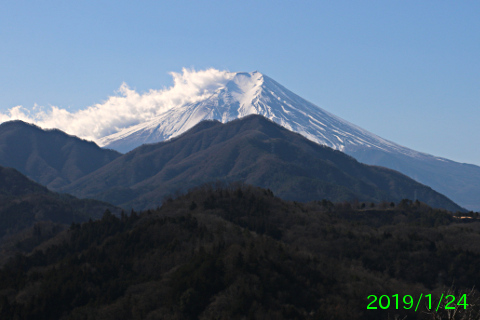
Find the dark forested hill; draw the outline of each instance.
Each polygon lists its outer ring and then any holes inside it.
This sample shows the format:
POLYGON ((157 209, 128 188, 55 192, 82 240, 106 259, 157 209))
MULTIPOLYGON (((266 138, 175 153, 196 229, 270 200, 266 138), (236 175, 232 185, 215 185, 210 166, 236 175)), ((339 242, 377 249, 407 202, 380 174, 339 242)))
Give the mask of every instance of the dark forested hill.
POLYGON ((13 196, 22 196, 30 194, 46 194, 50 193, 47 188, 31 180, 17 171, 17 169, 0 167, 0 197, 13 196))
POLYGON ((417 201, 404 200, 395 204, 343 203, 335 204, 325 200, 306 204, 279 200, 269 190, 235 185, 216 187, 206 185, 176 199, 167 198, 160 209, 116 217, 107 213, 99 221, 77 224, 28 255, 19 255, 0 269, 0 319, 116 319, 350 319, 446 319, 445 301, 435 310, 441 295, 453 294, 456 305, 465 293, 468 309, 458 308, 453 319, 477 319, 479 314, 478 290, 471 290, 480 280, 478 269, 480 262, 480 223, 475 219, 458 219, 448 212, 434 209, 417 201), (424 302, 415 311, 415 304, 420 295, 431 294, 433 310, 428 311, 424 302), (376 308, 368 311, 367 307, 373 300, 370 295, 382 296, 383 307, 390 298, 389 308, 380 308, 378 300, 370 305, 376 308), (394 295, 400 296, 397 309, 394 295))
POLYGON ((334 201, 352 200, 357 199, 363 201, 399 201, 404 198, 416 198, 434 207, 440 207, 455 211, 461 208, 441 194, 393 170, 361 164, 351 157, 327 147, 315 143, 296 133, 290 131, 261 116, 253 115, 224 124, 214 121, 202 122, 181 136, 165 142, 142 146, 120 157, 101 168, 65 187, 61 190, 81 197, 90 197, 102 200, 128 208, 150 208, 158 206, 164 196, 177 190, 185 190, 205 182, 217 180, 228 181, 242 181, 246 183, 270 189, 280 197, 291 200, 306 201, 325 198, 334 201))
POLYGON ((0 124, 0 165, 14 168, 39 183, 55 190, 99 168, 120 156, 117 151, 101 149, 95 143, 83 140, 66 134, 59 130, 44 130, 34 125, 19 121, 11 121, 0 124))
MULTIPOLYGON (((69 225, 73 222, 84 222, 91 218, 96 219, 101 218, 106 209, 117 212, 117 208, 109 204, 95 200, 81 200, 69 195, 55 193, 29 179, 13 168, 6 168, 0 167, 0 245, 10 238, 14 238, 20 234, 38 223, 50 223, 62 225, 69 225)), ((38 228, 36 232, 42 232, 38 228)))

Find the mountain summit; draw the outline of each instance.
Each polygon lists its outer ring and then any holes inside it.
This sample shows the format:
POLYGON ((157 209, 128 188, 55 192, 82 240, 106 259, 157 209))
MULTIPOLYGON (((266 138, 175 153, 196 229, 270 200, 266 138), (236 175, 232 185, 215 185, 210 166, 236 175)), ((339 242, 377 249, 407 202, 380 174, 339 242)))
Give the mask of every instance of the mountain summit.
POLYGON ((250 73, 239 72, 227 74, 226 81, 217 83, 218 88, 208 97, 200 101, 176 106, 167 110, 149 121, 130 127, 101 139, 99 143, 105 147, 115 149, 121 152, 127 152, 142 144, 159 142, 176 136, 186 131, 202 120, 214 119, 224 123, 239 118, 252 114, 261 115, 279 124, 288 129, 299 133, 311 140, 344 152, 350 146, 362 146, 410 154, 413 151, 381 138, 346 121, 324 110, 293 93, 272 79, 254 70, 250 73))

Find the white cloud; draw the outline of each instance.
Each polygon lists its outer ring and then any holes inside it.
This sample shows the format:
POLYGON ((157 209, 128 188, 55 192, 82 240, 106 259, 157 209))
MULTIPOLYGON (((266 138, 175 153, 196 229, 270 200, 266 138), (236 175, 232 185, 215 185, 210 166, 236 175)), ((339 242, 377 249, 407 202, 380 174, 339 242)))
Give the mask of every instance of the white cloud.
POLYGON ((70 112, 65 109, 56 106, 52 106, 48 108, 40 107, 36 105, 30 110, 21 106, 16 106, 10 109, 5 114, 0 113, 0 122, 15 120, 22 120, 26 122, 33 123, 43 128, 57 128, 65 132, 90 140, 97 141, 103 137, 148 120, 176 106, 195 102, 207 97, 231 80, 234 74, 227 71, 222 71, 211 69, 201 71, 189 70, 184 68, 181 73, 171 72, 174 82, 173 87, 157 90, 152 89, 145 93, 140 94, 123 83, 118 90, 118 95, 109 97, 106 101, 75 112, 70 112))

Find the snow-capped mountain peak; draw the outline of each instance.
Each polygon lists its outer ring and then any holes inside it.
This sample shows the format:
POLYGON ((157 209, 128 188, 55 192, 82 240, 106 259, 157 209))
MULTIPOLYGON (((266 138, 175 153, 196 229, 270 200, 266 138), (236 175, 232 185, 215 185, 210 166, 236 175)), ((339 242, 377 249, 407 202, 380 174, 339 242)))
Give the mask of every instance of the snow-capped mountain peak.
MULTIPOLYGON (((480 202, 477 197, 480 192, 480 167, 459 163, 412 150, 386 140, 336 116, 298 96, 267 76, 255 71, 248 73, 242 72, 236 73, 211 69, 199 71, 183 69, 181 73, 172 72, 173 86, 166 88, 140 93, 124 84, 119 91, 120 95, 110 97, 105 101, 75 113, 53 107, 50 112, 38 112, 33 118, 18 107, 11 109, 8 116, 0 114, 3 119, 19 119, 34 123, 43 128, 58 128, 70 134, 93 140, 99 145, 123 152, 127 152, 143 144, 163 141, 179 135, 206 119, 216 119, 223 123, 252 114, 259 114, 318 143, 323 144, 344 152, 367 164, 385 166, 403 173, 443 193, 456 202, 472 210, 480 210, 480 202)), ((411 200, 416 198, 416 191, 412 189, 411 200)))
POLYGON ((198 101, 184 103, 170 107, 148 121, 127 128, 103 138, 99 142, 103 146, 125 152, 145 143, 153 143, 169 139, 186 131, 202 120, 211 119, 219 120, 223 123, 252 114, 259 114, 291 130, 299 133, 311 140, 331 147, 343 151, 347 148, 358 146, 377 148, 385 151, 394 150, 411 155, 413 151, 383 139, 348 122, 326 111, 298 96, 270 78, 258 72, 248 72, 226 73, 221 81, 216 81, 208 87, 210 94, 198 101))
POLYGON ((260 72, 243 73, 226 73, 223 81, 215 81, 216 88, 209 87, 211 94, 202 100, 180 104, 167 109, 148 121, 129 127, 118 132, 100 139, 99 144, 103 146, 125 152, 145 143, 151 143, 165 140, 176 136, 186 131, 202 120, 214 119, 225 122, 251 114, 264 114, 255 107, 263 90, 264 77, 260 72))

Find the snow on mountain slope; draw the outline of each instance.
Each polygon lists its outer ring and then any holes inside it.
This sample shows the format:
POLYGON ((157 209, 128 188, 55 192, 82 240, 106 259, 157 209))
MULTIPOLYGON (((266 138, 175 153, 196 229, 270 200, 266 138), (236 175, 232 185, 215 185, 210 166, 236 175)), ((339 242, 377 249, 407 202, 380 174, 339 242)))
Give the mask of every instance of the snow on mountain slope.
MULTIPOLYGON (((258 72, 244 73, 221 72, 217 70, 210 70, 201 74, 202 78, 189 84, 190 79, 196 79, 195 72, 184 70, 184 76, 174 74, 176 85, 172 90, 181 85, 182 102, 168 105, 160 104, 154 116, 149 120, 127 128, 97 140, 101 146, 127 152, 143 144, 163 141, 179 135, 191 128, 197 123, 206 119, 215 119, 224 123, 251 114, 259 114, 291 130, 299 133, 311 140, 344 152, 367 164, 384 166, 401 172, 447 196, 459 204, 471 210, 480 211, 480 167, 458 163, 450 160, 415 151, 386 140, 328 112, 298 96, 270 78, 258 72), (192 98, 183 93, 194 92, 192 98), (213 72, 215 77, 208 76, 213 72), (189 85, 195 89, 190 91, 189 85)), ((166 90, 161 93, 168 96, 170 91, 166 90)))
POLYGON ((230 73, 225 76, 226 82, 216 82, 217 88, 210 96, 203 100, 193 103, 187 103, 170 108, 148 121, 125 129, 100 139, 100 145, 123 152, 127 152, 142 144, 162 141, 176 136, 186 131, 202 120, 209 119, 215 119, 224 123, 231 120, 251 114, 260 114, 292 131, 298 132, 313 141, 343 151, 352 146, 362 146, 386 151, 418 156, 422 154, 403 147, 379 137, 352 124, 336 116, 301 98, 265 75, 255 71, 250 73, 230 73))

